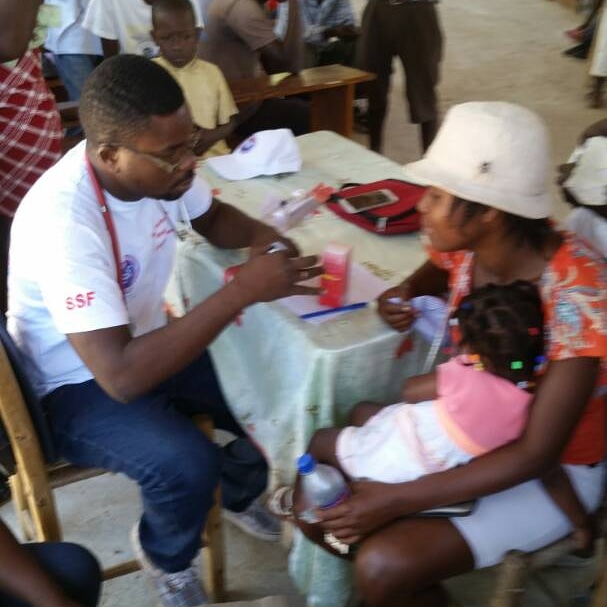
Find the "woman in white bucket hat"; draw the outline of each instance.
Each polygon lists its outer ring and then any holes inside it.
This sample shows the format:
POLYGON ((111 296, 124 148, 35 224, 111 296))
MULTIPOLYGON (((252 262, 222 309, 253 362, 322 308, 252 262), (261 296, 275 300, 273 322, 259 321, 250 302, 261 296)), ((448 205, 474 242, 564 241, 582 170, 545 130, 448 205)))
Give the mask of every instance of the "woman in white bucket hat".
MULTIPOLYGON (((340 505, 319 513, 323 529, 346 543, 359 544, 354 556, 357 587, 368 606, 444 606, 448 601, 438 582, 457 574, 498 563, 509 550, 533 551, 572 532, 570 521, 551 501, 537 479, 560 460, 585 508, 591 512, 599 505, 603 483, 603 468, 597 464, 605 458, 605 408, 598 386, 605 386, 605 359, 607 355, 607 271, 603 260, 570 233, 557 231, 549 219, 553 207, 546 183, 551 166, 546 128, 535 114, 519 106, 500 102, 472 102, 453 107, 424 159, 405 167, 407 175, 430 186, 419 206, 424 234, 428 244, 429 260, 402 283, 379 296, 379 315, 398 332, 407 329, 414 319, 406 300, 418 295, 448 295, 449 306, 456 306, 465 294, 488 283, 507 284, 519 279, 537 282, 542 298, 548 339, 545 372, 538 384, 523 437, 462 467, 401 484, 352 482, 352 496, 340 505), (476 508, 470 516, 457 518, 403 518, 418 511, 477 498, 476 508)), ((488 417, 493 403, 487 402, 488 417)))

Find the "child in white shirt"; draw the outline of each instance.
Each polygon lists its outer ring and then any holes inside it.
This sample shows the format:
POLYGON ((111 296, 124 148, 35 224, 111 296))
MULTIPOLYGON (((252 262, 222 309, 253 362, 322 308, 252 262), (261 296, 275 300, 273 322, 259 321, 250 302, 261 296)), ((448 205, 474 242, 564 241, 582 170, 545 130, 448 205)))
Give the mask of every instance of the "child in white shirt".
POLYGON ((561 176, 560 183, 566 201, 575 207, 565 220, 565 226, 583 239, 603 256, 607 258, 607 136, 596 136, 588 139, 575 150, 568 164, 561 168, 561 176))

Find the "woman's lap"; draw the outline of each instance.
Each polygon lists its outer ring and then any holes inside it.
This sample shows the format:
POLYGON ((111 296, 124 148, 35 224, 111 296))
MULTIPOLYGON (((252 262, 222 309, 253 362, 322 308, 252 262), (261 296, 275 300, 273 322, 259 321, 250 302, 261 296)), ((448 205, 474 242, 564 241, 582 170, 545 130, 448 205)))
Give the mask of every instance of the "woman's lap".
MULTIPOLYGON (((571 523, 550 498, 539 481, 534 480, 479 500, 472 514, 465 517, 455 517, 450 520, 467 543, 474 557, 475 568, 487 567, 499 563, 507 552, 515 549, 527 552, 539 549, 559 539, 572 531, 571 523)), ((588 510, 594 511, 600 503, 604 485, 604 470, 602 466, 565 466, 578 495, 588 510)))
MULTIPOLYGON (((396 521, 372 535, 361 544, 355 558, 357 582, 361 591, 381 585, 411 595, 440 581, 476 568, 486 567, 499 563, 509 550, 517 549, 531 551, 545 546, 569 533, 572 529, 569 521, 553 503, 538 481, 531 481, 508 490, 479 500, 473 513, 467 517, 437 518, 407 518, 396 521)), ((604 471, 601 466, 566 466, 573 484, 587 508, 594 509, 599 505, 604 485, 604 471)))
POLYGON ((404 605, 404 597, 411 597, 445 579, 471 570, 473 566, 473 558, 465 541, 448 519, 440 517, 403 518, 385 527, 362 542, 355 556, 355 569, 357 588, 368 601, 372 595, 380 596, 382 600, 370 601, 374 604, 391 604, 390 596, 399 597, 404 605))

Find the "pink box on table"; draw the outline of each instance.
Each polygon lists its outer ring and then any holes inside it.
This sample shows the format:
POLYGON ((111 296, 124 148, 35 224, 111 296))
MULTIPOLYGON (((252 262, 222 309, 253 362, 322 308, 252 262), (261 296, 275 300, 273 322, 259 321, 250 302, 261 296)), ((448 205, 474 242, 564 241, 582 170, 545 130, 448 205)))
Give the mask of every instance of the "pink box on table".
POLYGON ((339 307, 345 304, 346 297, 348 288, 352 246, 333 243, 329 243, 324 250, 322 257, 322 264, 324 268, 324 273, 321 277, 321 287, 322 291, 319 297, 319 303, 331 307, 339 307))

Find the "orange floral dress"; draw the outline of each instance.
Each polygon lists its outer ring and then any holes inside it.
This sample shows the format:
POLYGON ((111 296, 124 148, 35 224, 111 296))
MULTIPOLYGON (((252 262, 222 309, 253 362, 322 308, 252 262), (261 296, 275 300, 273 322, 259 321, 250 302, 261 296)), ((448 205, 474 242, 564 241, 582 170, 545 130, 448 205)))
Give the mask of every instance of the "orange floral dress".
MULTIPOLYGON (((546 355, 549 360, 562 360, 577 357, 598 357, 602 359, 601 373, 595 390, 561 458, 562 463, 577 464, 591 464, 602 460, 607 453, 607 264, 601 257, 571 233, 562 231, 563 242, 544 270, 539 283, 545 321, 546 355)), ((429 248, 428 252, 432 262, 439 267, 449 272, 450 303, 453 308, 457 307, 461 298, 470 293, 474 256, 468 251, 441 253, 429 248)))

